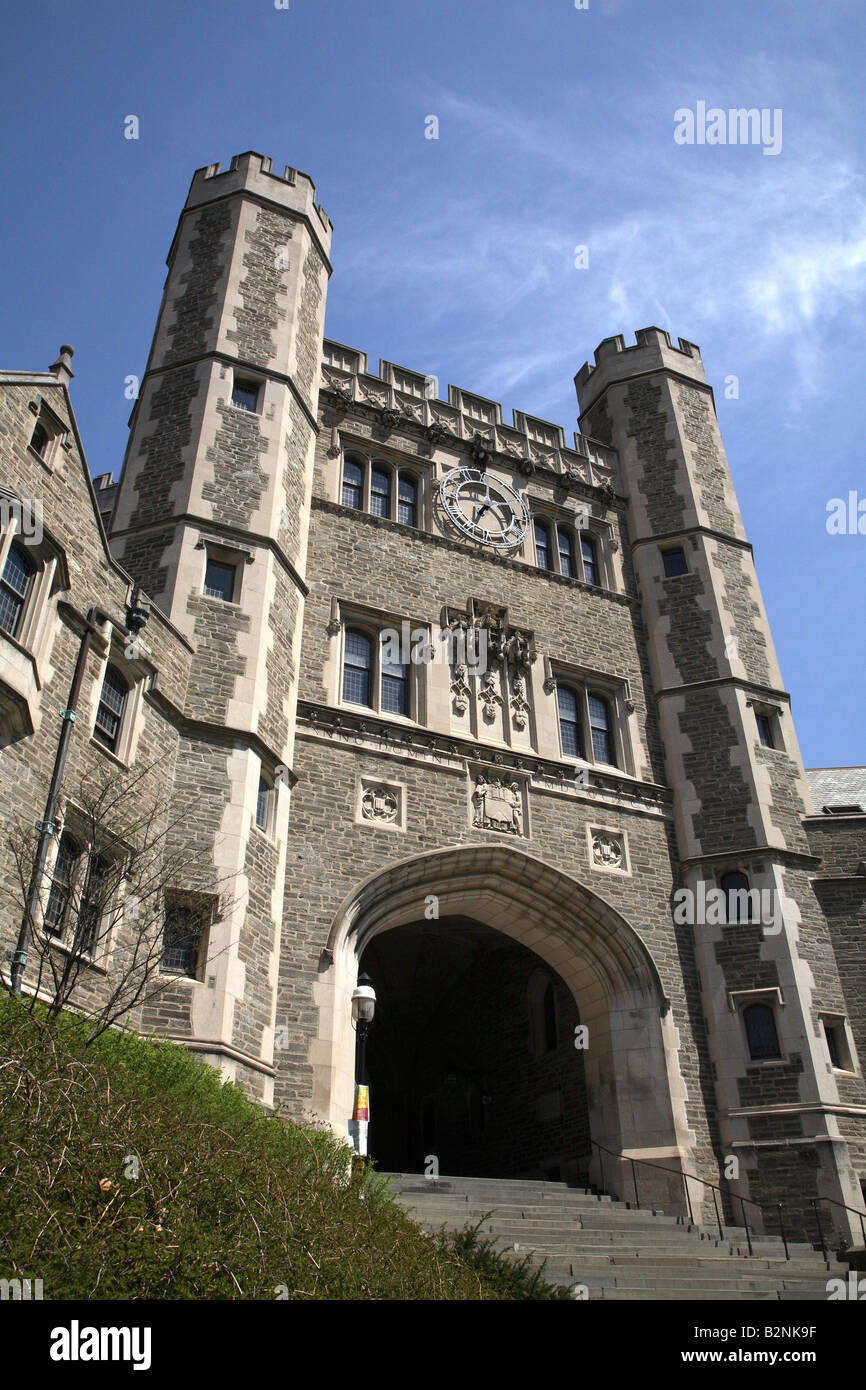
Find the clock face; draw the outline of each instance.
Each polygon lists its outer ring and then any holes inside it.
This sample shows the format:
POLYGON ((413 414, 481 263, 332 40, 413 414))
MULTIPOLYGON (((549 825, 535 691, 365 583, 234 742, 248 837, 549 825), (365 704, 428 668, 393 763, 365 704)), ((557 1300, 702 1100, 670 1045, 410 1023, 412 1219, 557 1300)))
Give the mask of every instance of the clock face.
POLYGON ((440 482, 440 499, 447 514, 455 526, 469 538, 497 549, 509 549, 518 546, 526 534, 529 521, 528 509, 518 494, 508 485, 477 468, 463 467, 450 471, 440 482))

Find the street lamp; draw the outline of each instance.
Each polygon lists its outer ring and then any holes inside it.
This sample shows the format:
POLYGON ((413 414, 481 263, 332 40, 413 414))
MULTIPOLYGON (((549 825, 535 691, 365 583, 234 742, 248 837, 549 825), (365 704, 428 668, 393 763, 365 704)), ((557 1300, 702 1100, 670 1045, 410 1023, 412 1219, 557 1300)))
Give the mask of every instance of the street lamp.
POLYGON ((366 1163, 369 1117, 369 1088, 365 1082, 366 1050, 368 1028, 375 1014, 376 996, 370 977, 365 973, 359 977, 357 985, 352 995, 352 1019, 357 1032, 355 1094, 353 1120, 356 1155, 366 1163))

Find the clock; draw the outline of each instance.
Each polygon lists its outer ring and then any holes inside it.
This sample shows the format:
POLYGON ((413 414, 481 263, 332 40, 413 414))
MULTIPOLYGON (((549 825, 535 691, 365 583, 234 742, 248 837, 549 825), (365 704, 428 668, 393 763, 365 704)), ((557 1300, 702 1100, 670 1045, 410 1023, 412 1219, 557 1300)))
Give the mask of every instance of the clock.
POLYGON ((525 537, 529 522, 529 512, 523 500, 510 486, 480 469, 466 466, 454 469, 447 473, 441 481, 439 489, 441 504, 452 523, 464 536, 495 549, 510 549, 519 545, 525 537))

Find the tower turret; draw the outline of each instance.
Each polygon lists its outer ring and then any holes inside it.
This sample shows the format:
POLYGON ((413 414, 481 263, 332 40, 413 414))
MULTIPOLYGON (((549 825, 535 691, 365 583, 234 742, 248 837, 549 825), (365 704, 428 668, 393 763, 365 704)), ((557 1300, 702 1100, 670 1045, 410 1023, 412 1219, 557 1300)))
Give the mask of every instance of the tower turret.
MULTIPOLYGON (((650 327, 637 333, 635 347, 626 347, 622 336, 605 340, 575 377, 583 431, 617 448, 627 500, 632 557, 641 598, 669 782, 673 791, 682 888, 674 896, 675 920, 692 924, 708 1025, 726 1169, 740 1177, 742 1191, 767 1207, 798 1189, 804 1202, 822 1196, 853 1203, 858 1192, 843 1137, 853 1095, 850 1082, 833 1075, 822 1021, 845 1013, 832 944, 810 880, 818 861, 810 854, 802 819, 811 806, 797 740, 756 576, 699 351, 682 338, 675 348, 666 332, 650 327)), ((854 1083, 862 1104, 862 1081, 854 1083)))
POLYGON ((273 989, 279 945, 296 694, 305 584, 304 579, 331 226, 308 176, 290 168, 278 177, 269 158, 251 152, 235 157, 224 173, 217 164, 196 171, 169 254, 169 269, 150 356, 131 420, 131 433, 113 517, 111 544, 115 556, 195 647, 185 706, 177 715, 184 734, 175 789, 179 806, 217 880, 230 884, 229 903, 218 903, 199 989, 188 993, 189 1011, 174 1030, 214 1042, 214 1058, 232 1075, 236 1066, 251 1066, 268 1094, 273 1058, 273 989))

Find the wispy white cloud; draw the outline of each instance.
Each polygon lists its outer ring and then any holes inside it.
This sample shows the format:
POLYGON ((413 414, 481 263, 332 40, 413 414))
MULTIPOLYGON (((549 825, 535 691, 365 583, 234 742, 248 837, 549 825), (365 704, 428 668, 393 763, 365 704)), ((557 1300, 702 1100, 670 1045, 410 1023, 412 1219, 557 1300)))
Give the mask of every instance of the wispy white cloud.
POLYGON ((771 105, 782 104, 775 93, 796 79, 812 83, 828 99, 808 120, 786 120, 782 154, 766 159, 757 147, 681 147, 673 142, 673 114, 679 100, 701 99, 699 86, 686 84, 680 95, 651 83, 617 128, 605 117, 587 136, 594 153, 562 139, 563 122, 540 114, 524 119, 512 103, 497 105, 442 89, 434 102, 452 139, 456 125, 471 154, 462 171, 449 164, 448 180, 419 176, 409 196, 405 184, 385 212, 379 204, 367 236, 353 234, 341 263, 353 297, 388 298, 411 322, 428 355, 444 342, 465 383, 491 396, 524 389, 538 414, 564 398, 563 387, 599 338, 653 323, 699 342, 722 341, 745 371, 769 351, 784 359, 801 401, 821 388, 820 341, 841 311, 862 315, 866 298, 866 187, 839 99, 815 62, 781 72, 765 54, 758 54, 702 98, 741 106, 756 91, 771 105), (589 268, 576 269, 572 257, 577 244, 589 246, 589 268), (797 349, 808 332, 811 352, 797 349))

